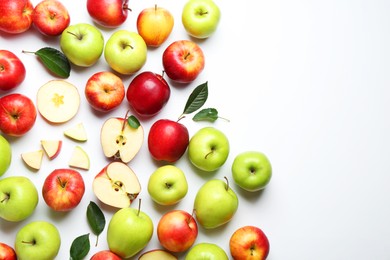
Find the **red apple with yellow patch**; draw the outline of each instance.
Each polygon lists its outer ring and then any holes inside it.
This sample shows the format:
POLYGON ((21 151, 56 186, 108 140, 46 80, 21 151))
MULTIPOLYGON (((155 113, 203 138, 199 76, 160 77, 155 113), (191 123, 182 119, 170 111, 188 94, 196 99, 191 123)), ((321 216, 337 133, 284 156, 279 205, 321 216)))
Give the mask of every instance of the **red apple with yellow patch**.
POLYGON ((120 258, 120 257, 109 250, 103 250, 94 254, 90 259, 91 260, 120 260, 123 258, 120 258))
POLYGON ((97 23, 105 27, 113 28, 118 27, 124 23, 127 19, 128 15, 128 11, 132 11, 128 6, 128 0, 87 0, 87 10, 92 19, 97 23))
POLYGON ((64 30, 69 26, 70 22, 70 17, 69 13, 67 9, 60 1, 56 0, 43 0, 37 4, 34 9, 32 16, 33 23, 35 27, 38 31, 44 35, 51 36, 57 36, 61 35, 64 30))
POLYGON ((0 90, 4 91, 8 91, 17 87, 24 81, 26 75, 26 71, 25 67, 23 63, 13 52, 6 50, 0 50, 0 90))
POLYGON ((30 0, 0 0, 0 30, 12 34, 17 34, 22 33, 26 31, 31 27, 32 23, 32 15, 34 7, 30 0))
POLYGON ((16 260, 17 258, 15 251, 12 247, 4 243, 1 243, 0 241, 0 259, 5 260, 16 260))

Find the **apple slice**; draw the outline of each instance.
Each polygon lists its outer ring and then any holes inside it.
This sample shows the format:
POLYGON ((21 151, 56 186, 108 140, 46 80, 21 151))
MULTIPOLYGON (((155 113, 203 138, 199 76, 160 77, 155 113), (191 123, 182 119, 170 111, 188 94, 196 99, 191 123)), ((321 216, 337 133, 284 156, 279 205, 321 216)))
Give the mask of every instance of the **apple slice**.
POLYGON ((51 160, 57 157, 60 152, 62 145, 62 141, 60 140, 41 140, 41 144, 43 148, 43 149, 50 160, 51 160))
POLYGON ((75 86, 68 82, 64 80, 51 80, 40 87, 37 93, 37 108, 41 115, 48 121, 52 123, 63 123, 68 121, 76 115, 78 111, 80 104, 80 96, 78 90, 75 86))
POLYGON ((22 160, 24 161, 26 165, 35 170, 39 170, 41 167, 43 156, 44 151, 41 149, 40 150, 29 152, 22 153, 21 156, 22 160))
POLYGON ((152 260, 156 259, 161 260, 177 260, 178 258, 169 252, 165 250, 161 249, 154 249, 143 253, 143 255, 142 253, 138 259, 139 260, 152 260))
POLYGON ((129 207, 133 200, 136 199, 141 190, 140 183, 136 175, 130 167, 126 164, 122 162, 117 161, 110 163, 101 170, 95 177, 93 181, 93 191, 99 200, 105 204, 118 208, 124 208, 129 207))
POLYGON ((70 138, 76 141, 84 142, 87 141, 87 134, 84 126, 83 123, 79 123, 65 130, 64 133, 65 136, 70 138))
POLYGON ((90 160, 88 155, 84 149, 80 146, 75 146, 75 147, 71 156, 68 164, 70 167, 82 169, 87 170, 89 170, 90 166, 90 160))
POLYGON ((128 124, 127 119, 123 118, 118 118, 114 117, 106 120, 103 125, 101 129, 101 134, 100 138, 103 151, 105 156, 109 158, 120 159, 122 162, 127 163, 133 159, 140 149, 142 145, 144 137, 144 131, 141 125, 137 128, 133 128, 128 124))

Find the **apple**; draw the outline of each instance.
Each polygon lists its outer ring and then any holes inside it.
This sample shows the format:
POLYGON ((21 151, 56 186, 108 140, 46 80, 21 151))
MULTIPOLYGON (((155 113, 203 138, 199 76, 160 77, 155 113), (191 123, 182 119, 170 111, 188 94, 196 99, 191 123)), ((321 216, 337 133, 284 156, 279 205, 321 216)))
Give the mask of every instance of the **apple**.
POLYGON ((94 254, 90 259, 91 260, 121 260, 121 258, 120 257, 109 250, 103 250, 94 254))
POLYGON ((8 91, 17 87, 24 81, 26 75, 26 71, 25 67, 23 63, 13 52, 6 50, 0 50, 0 90, 4 91, 8 91))
POLYGON ((41 140, 41 145, 46 154, 50 160, 51 160, 57 157, 59 154, 61 150, 62 146, 62 140, 41 140))
POLYGON ((33 24, 38 31, 44 35, 49 36, 57 36, 61 35, 64 30, 69 26, 70 22, 70 17, 69 13, 67 9, 60 1, 56 0, 43 0, 37 4, 34 9, 32 14, 32 18, 33 24))
POLYGON ((197 167, 197 168, 208 172, 215 171, 221 167, 226 161, 228 157, 230 148, 229 147, 229 142, 225 134, 221 131, 214 127, 204 127, 196 132, 191 138, 189 142, 188 149, 188 156, 192 164, 197 167))
POLYGON ((169 251, 174 252, 183 252, 189 249, 194 243, 198 235, 198 227, 196 222, 193 216, 187 212, 182 210, 171 210, 164 214, 160 219, 157 227, 157 231, 158 239, 160 243, 163 247, 169 251))
POLYGON ((118 27, 123 24, 126 20, 128 16, 128 11, 132 11, 128 6, 128 0, 87 0, 87 10, 92 19, 98 24, 105 27, 113 28, 118 27))
POLYGON ((138 115, 148 117, 156 115, 165 106, 169 99, 171 91, 169 86, 167 82, 162 75, 157 74, 150 71, 144 71, 134 77, 130 83, 127 89, 126 96, 128 101, 130 105, 138 115))
POLYGON ((3 243, 0 242, 0 259, 5 260, 17 260, 16 252, 15 251, 10 245, 3 243))
POLYGON ((211 229, 216 228, 225 224, 231 220, 235 214, 238 208, 239 202, 236 193, 230 188, 227 177, 225 182, 219 179, 213 179, 209 180, 202 185, 199 189, 195 197, 194 205, 195 215, 198 223, 206 229, 211 229))
POLYGON ((65 136, 75 141, 84 142, 88 140, 88 138, 86 130, 83 123, 78 123, 74 125, 73 125, 66 129, 63 132, 65 136))
POLYGON ((31 27, 32 23, 32 15, 34 7, 30 0, 0 0, 0 30, 12 34, 17 34, 22 33, 26 31, 31 27))
POLYGON ((18 137, 24 135, 34 126, 36 119, 37 113, 36 108, 34 104, 30 98, 22 94, 18 93, 12 93, 7 95, 0 98, 0 107, 2 108, 0 111, 0 131, 10 136, 14 136, 18 137))
POLYGON ((69 211, 75 208, 79 204, 83 197, 85 190, 85 186, 83 178, 81 174, 77 170, 63 168, 59 168, 52 171, 46 178, 43 184, 42 189, 42 195, 44 200, 48 206, 52 209, 56 211, 69 211))
POLYGON ((31 180, 26 177, 22 176, 10 176, 0 180, 0 218, 9 221, 14 222, 18 222, 26 219, 33 214, 35 210, 38 203, 38 193, 36 188, 34 184, 31 180))
POLYGON ((89 157, 87 153, 81 146, 78 145, 74 147, 72 154, 68 163, 69 167, 71 167, 85 170, 89 170, 90 166, 90 161, 89 157))
POLYGON ((147 45, 151 47, 158 47, 165 42, 171 33, 174 25, 174 18, 172 14, 165 8, 156 6, 152 7, 144 8, 138 15, 136 24, 138 33, 141 35, 147 45))
POLYGON ((178 122, 167 119, 160 119, 154 122, 149 131, 148 138, 148 149, 152 157, 153 158, 158 161, 164 161, 172 163, 178 161, 182 156, 185 152, 188 146, 189 140, 189 133, 187 128, 182 124, 178 122))
POLYGON ((1 153, 0 162, 0 177, 7 171, 11 163, 12 159, 12 151, 11 146, 7 139, 0 135, 0 155, 1 153))
POLYGON ((115 71, 122 74, 127 75, 131 75, 139 71, 143 67, 146 62, 147 58, 147 46, 144 40, 138 33, 126 30, 117 30, 110 36, 104 48, 104 56, 106 61, 110 67, 115 71))
POLYGON ((154 259, 163 260, 177 260, 178 258, 174 255, 172 254, 168 251, 161 249, 153 249, 143 253, 139 256, 138 260, 156 260, 154 259))
POLYGON ((96 27, 90 24, 84 23, 79 23, 68 26, 62 33, 60 39, 60 46, 62 51, 69 61, 75 65, 82 67, 89 67, 93 65, 98 61, 101 56, 103 52, 104 46, 104 39, 103 35, 100 30, 96 27))
POLYGON ((88 79, 86 84, 85 91, 85 96, 89 104, 96 110, 103 112, 107 112, 112 110, 118 107, 122 102, 125 96, 125 88, 121 78, 111 72, 107 71, 102 71, 94 74, 88 79))
POLYGON ((136 175, 132 169, 126 164, 122 162, 111 162, 102 169, 95 177, 92 185, 93 191, 97 198, 102 202, 107 205, 118 208, 126 208, 130 206, 132 202, 136 199, 139 194, 141 190, 141 186, 139 181, 136 175))
POLYGON ((185 260, 196 260, 200 259, 215 260, 229 260, 229 259, 226 253, 221 247, 216 244, 207 242, 203 242, 197 244, 190 249, 185 257, 185 260))
POLYGON ((27 166, 34 170, 38 170, 41 168, 43 157, 44 152, 41 148, 40 150, 38 150, 27 152, 22 153, 21 156, 22 159, 27 166))
POLYGON ((33 221, 23 226, 17 233, 15 239, 15 249, 17 256, 18 260, 41 259, 54 259, 58 254, 61 244, 61 239, 60 234, 56 226, 50 222, 44 221, 33 221))
POLYGON ((188 185, 186 177, 183 171, 179 168, 173 165, 164 165, 156 169, 150 176, 148 182, 148 192, 152 199, 152 200, 161 205, 173 205, 177 203, 183 199, 186 195, 188 191, 188 185))
POLYGON ((210 37, 216 30, 218 26, 220 19, 221 13, 219 8, 216 3, 212 0, 188 0, 184 6, 182 12, 182 23, 184 27, 188 34, 195 38, 204 39, 210 37))
POLYGON ((179 83, 189 83, 195 80, 198 76, 203 70, 205 66, 205 57, 203 52, 201 48, 198 44, 193 41, 187 40, 177 40, 172 43, 164 50, 162 58, 162 62, 164 70, 168 77, 172 80, 179 83))

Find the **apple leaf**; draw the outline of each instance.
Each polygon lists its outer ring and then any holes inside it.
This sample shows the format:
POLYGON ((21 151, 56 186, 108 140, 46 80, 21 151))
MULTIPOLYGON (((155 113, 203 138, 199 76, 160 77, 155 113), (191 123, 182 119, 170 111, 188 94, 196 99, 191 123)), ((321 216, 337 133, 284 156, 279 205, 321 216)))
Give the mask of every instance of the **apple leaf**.
POLYGON ((95 246, 97 246, 98 242, 98 238, 104 229, 106 222, 105 217, 102 211, 96 203, 92 201, 91 200, 87 208, 87 219, 90 226, 94 234, 97 235, 97 238, 95 246))
POLYGON ((184 110, 182 114, 189 114, 197 110, 204 105, 208 97, 208 82, 206 82, 196 87, 190 95, 185 106, 184 110))
POLYGON ((127 120, 128 123, 131 128, 136 129, 140 126, 140 122, 139 121, 134 115, 132 115, 128 117, 127 120))
POLYGON ((196 114, 194 115, 193 120, 197 122, 198 121, 209 121, 213 122, 217 120, 218 118, 218 111, 214 108, 205 108, 207 109, 203 109, 196 114))
POLYGON ((88 254, 90 249, 89 234, 84 234, 74 239, 74 240, 71 245, 70 252, 70 260, 82 260, 88 254))

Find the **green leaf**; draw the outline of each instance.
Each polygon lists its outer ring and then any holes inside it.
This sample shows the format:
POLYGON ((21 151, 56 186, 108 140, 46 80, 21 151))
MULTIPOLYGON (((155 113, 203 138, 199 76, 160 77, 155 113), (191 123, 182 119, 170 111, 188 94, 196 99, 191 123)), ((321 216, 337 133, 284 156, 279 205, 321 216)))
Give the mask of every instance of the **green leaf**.
MULTIPOLYGON (((87 219, 90 226, 93 232, 97 237, 101 234, 104 229, 106 222, 104 214, 96 203, 92 201, 91 200, 87 208, 87 219)), ((98 241, 98 237, 95 245, 97 246, 98 241)))
POLYGON ((134 115, 132 115, 128 117, 127 120, 128 123, 131 128, 136 129, 140 126, 140 122, 139 121, 134 115))
POLYGON ((219 118, 218 115, 218 111, 214 108, 205 108, 207 109, 203 109, 196 114, 195 115, 193 118, 193 120, 197 122, 198 121, 209 121, 213 122, 217 120, 219 118))
POLYGON ((70 259, 73 260, 81 260, 88 254, 90 249, 89 234, 85 234, 78 237, 72 242, 70 250, 70 259))
POLYGON ((48 47, 44 47, 35 52, 35 55, 37 55, 41 61, 46 67, 48 69, 53 73, 58 76, 64 78, 68 78, 70 74, 71 66, 69 61, 65 55, 60 51, 54 48, 48 47))
POLYGON ((184 109, 183 114, 189 114, 197 110, 204 105, 208 97, 208 82, 206 82, 196 87, 190 95, 188 99, 184 109))

